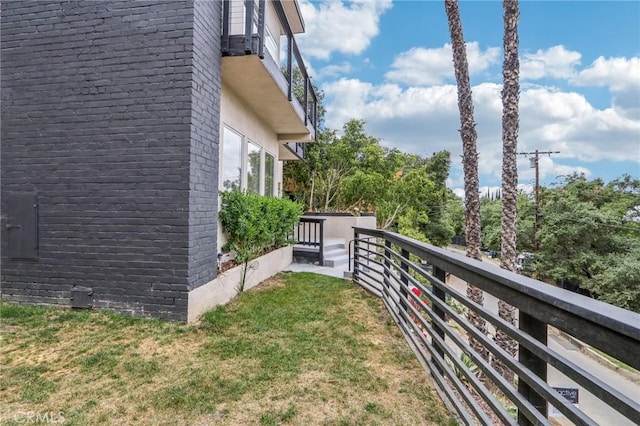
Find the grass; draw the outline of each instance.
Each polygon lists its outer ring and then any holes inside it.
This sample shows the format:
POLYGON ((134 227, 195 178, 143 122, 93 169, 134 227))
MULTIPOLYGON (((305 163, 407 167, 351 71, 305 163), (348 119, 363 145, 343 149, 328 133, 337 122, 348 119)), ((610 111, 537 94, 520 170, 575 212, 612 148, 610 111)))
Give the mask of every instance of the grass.
POLYGON ((615 365, 619 368, 635 374, 639 374, 640 372, 632 367, 621 361, 620 361, 604 352, 601 351, 595 348, 590 348, 595 352, 615 365))
POLYGON ((294 425, 455 424, 379 301, 344 280, 304 273, 282 274, 243 294, 227 305, 205 314, 200 324, 188 325, 102 313, 4 304, 0 309, 0 424, 7 425, 53 421, 70 425, 99 424, 145 424, 200 425, 217 424, 294 425))

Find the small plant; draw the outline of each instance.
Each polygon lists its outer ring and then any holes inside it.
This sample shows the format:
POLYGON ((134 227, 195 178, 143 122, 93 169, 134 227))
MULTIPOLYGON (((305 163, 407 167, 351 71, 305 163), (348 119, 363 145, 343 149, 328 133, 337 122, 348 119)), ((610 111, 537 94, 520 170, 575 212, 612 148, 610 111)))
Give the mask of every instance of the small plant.
POLYGON ((285 199, 262 196, 237 190, 222 192, 222 208, 219 214, 222 226, 229 240, 224 249, 235 252, 237 262, 245 265, 238 291, 243 291, 247 271, 250 266, 250 262, 270 249, 282 247, 288 243, 288 236, 302 213, 302 205, 285 199))
MULTIPOLYGON (((460 360, 466 369, 472 374, 478 376, 480 372, 479 368, 473 361, 467 353, 462 353, 460 356, 460 360)), ((461 369, 457 367, 454 363, 449 360, 450 364, 453 368, 456 375, 460 380, 466 383, 467 381, 466 377, 463 373, 461 369)))
POLYGON ((448 303, 459 315, 463 315, 466 314, 467 308, 463 305, 454 299, 452 298, 448 303))

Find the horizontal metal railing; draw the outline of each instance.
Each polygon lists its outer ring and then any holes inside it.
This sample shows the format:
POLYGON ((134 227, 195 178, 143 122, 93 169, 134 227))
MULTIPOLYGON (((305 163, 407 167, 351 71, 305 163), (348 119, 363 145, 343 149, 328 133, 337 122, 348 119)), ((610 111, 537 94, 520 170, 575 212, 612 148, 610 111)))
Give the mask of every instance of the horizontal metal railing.
POLYGON ((431 246, 395 233, 355 227, 354 232, 354 282, 381 298, 424 368, 428 370, 439 386, 441 393, 465 424, 551 424, 547 417, 547 402, 574 424, 594 425, 598 423, 579 408, 560 395, 547 381, 547 367, 552 366, 632 424, 640 424, 640 407, 637 399, 624 394, 606 381, 585 370, 547 345, 547 332, 551 328, 579 340, 635 368, 640 370, 640 315, 499 268, 495 265, 474 260, 454 252, 431 246), (515 307, 519 315, 517 325, 510 324, 486 307, 477 305, 446 282, 455 279, 460 279, 515 307), (464 311, 473 311, 496 330, 500 330, 518 343, 519 357, 513 357, 495 343, 493 338, 477 330, 469 321, 464 311), (517 384, 506 379, 494 368, 497 359, 517 376, 517 384), (477 352, 472 347, 472 340, 481 345, 486 355, 477 352))

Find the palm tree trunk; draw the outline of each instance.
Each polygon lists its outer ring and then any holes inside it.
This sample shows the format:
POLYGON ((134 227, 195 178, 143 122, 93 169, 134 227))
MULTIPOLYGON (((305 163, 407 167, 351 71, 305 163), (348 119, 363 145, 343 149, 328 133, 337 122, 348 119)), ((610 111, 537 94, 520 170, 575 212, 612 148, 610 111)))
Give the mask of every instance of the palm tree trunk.
MULTIPOLYGON (((503 0, 504 35, 504 53, 502 101, 503 105, 502 128, 503 150, 502 185, 502 223, 501 252, 501 267, 511 271, 515 270, 517 231, 516 227, 517 199, 517 143, 519 127, 519 78, 518 33, 519 7, 518 0, 503 0)), ((514 358, 517 353, 517 342, 504 333, 501 329, 497 329, 495 339, 496 343, 514 358)), ((499 299, 498 306, 498 312, 500 317, 510 323, 515 325, 516 312, 515 308, 499 299)), ((494 367, 511 383, 514 379, 514 373, 497 359, 494 367)))
MULTIPOLYGON (((476 146, 477 134, 473 114, 472 94, 464 39, 458 4, 458 0, 445 0, 445 6, 449 27, 453 53, 453 59, 458 92, 458 103, 461 125, 460 133, 463 145, 463 159, 465 198, 465 207, 467 256, 476 259, 481 260, 480 248, 481 244, 480 214, 478 171, 478 156, 476 146)), ((487 334, 486 321, 470 309, 467 314, 468 319, 482 334, 487 334)), ((483 305, 484 297, 482 290, 468 283, 467 288, 467 297, 479 305, 483 305)), ((488 356, 486 348, 475 339, 470 338, 470 346, 487 360, 488 356)))

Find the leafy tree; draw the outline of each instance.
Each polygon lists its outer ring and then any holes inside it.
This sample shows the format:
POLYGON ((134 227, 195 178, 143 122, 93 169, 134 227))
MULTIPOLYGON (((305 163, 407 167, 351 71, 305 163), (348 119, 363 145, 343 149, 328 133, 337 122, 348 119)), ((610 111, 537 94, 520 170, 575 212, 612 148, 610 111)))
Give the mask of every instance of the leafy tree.
POLYGON ((447 244, 456 231, 456 225, 450 223, 452 217, 445 214, 447 203, 452 194, 446 187, 450 164, 450 154, 446 151, 435 153, 429 158, 403 153, 396 149, 389 149, 381 146, 378 139, 367 134, 364 130, 364 121, 352 120, 344 124, 342 136, 331 130, 322 131, 318 143, 310 144, 305 160, 290 163, 285 166, 285 190, 295 199, 304 203, 307 209, 330 211, 338 210, 358 213, 364 211, 375 211, 379 228, 397 230, 401 228, 424 241, 439 245, 447 244))
POLYGON ((626 176, 607 185, 600 179, 588 180, 582 175, 575 174, 564 178, 558 187, 544 190, 541 198, 543 221, 539 232, 541 245, 540 250, 536 255, 536 268, 538 276, 546 281, 558 283, 565 281, 589 290, 596 298, 629 309, 640 311, 640 259, 637 255, 640 236, 640 224, 627 215, 640 205, 640 181, 626 176))
POLYGON ((442 220, 450 230, 450 235, 453 236, 463 235, 465 226, 464 222, 465 216, 465 212, 463 202, 461 198, 454 194, 451 190, 447 189, 445 205, 442 220))
MULTIPOLYGON (((481 200, 481 216, 482 238, 483 245, 486 249, 500 251, 501 249, 501 199, 494 199, 483 197, 481 200)), ((531 251, 533 248, 533 232, 535 207, 530 195, 520 192, 517 196, 517 218, 516 222, 517 240, 516 246, 518 251, 531 251)))
POLYGON ((483 244, 485 248, 498 251, 500 250, 501 237, 501 218, 502 208, 500 200, 492 200, 483 196, 480 203, 482 238, 483 244))

